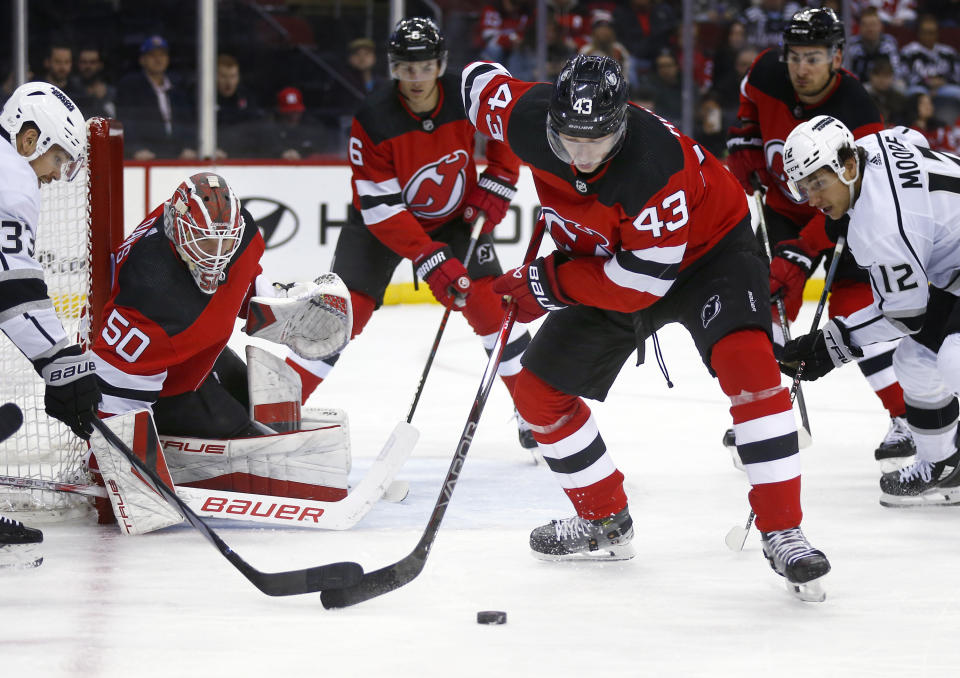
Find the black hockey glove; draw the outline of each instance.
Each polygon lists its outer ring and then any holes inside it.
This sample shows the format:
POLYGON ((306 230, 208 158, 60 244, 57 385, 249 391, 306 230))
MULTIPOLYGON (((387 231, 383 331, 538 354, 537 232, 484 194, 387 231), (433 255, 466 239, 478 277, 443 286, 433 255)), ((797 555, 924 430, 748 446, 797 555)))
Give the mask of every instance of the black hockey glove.
POLYGON ((863 356, 863 350, 850 344, 850 331, 839 319, 832 319, 816 332, 793 339, 784 345, 780 367, 782 372, 791 377, 795 377, 800 363, 805 363, 800 378, 807 381, 813 381, 827 374, 833 369, 863 356))
POLYGON ((101 395, 95 372, 96 368, 89 351, 83 351, 79 345, 74 345, 60 351, 53 359, 38 366, 41 375, 46 383, 44 402, 46 414, 63 422, 78 436, 86 440, 92 432, 92 420, 97 416, 96 411, 101 399, 101 395))

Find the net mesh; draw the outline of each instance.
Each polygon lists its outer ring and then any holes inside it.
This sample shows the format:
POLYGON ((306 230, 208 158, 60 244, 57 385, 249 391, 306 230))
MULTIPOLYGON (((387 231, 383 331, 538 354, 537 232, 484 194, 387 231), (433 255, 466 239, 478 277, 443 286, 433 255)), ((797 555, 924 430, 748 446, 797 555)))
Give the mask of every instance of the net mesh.
MULTIPOLYGON (((38 227, 35 256, 43 267, 48 292, 68 335, 86 346, 89 333, 89 292, 92 280, 89 181, 90 157, 72 183, 56 182, 41 187, 41 212, 38 227)), ((72 434, 68 427, 46 415, 44 408, 44 382, 12 342, 3 337, 0 341, 0 402, 16 402, 24 412, 24 424, 18 432, 0 445, 0 475, 63 482, 91 482, 81 463, 87 444, 72 434)), ((0 513, 28 513, 32 520, 61 519, 84 514, 90 510, 89 501, 77 495, 39 490, 22 490, 0 485, 0 513)))

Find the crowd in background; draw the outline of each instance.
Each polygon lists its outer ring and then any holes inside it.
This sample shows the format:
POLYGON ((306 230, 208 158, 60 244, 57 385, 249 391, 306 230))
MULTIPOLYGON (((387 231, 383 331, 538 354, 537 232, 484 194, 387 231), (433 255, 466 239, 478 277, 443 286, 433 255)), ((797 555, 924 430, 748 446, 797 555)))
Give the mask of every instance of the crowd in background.
MULTIPOLYGON (((366 94, 387 79, 385 51, 389 6, 385 0, 349 3, 222 0, 218 4, 217 112, 218 158, 344 159, 351 114, 366 94)), ((30 6, 30 77, 55 83, 73 97, 84 114, 117 117, 124 123, 127 155, 130 159, 196 158, 196 7, 190 0, 138 3, 115 0, 79 0, 67 7, 52 0, 35 0, 30 6)), ((682 69, 685 58, 692 58, 696 97, 694 138, 719 156, 724 155, 727 128, 736 118, 740 81, 760 51, 778 47, 784 25, 802 5, 790 0, 695 0, 695 49, 682 45, 679 0, 548 0, 546 78, 552 80, 569 57, 577 53, 609 55, 619 61, 630 83, 632 100, 675 122, 682 118, 682 69)), ((862 80, 890 125, 904 124, 924 132, 933 148, 960 151, 960 0, 854 0, 854 26, 844 51, 844 66, 862 80)), ((426 5, 408 0, 407 15, 434 16, 445 32, 453 70, 477 58, 502 62, 517 78, 536 79, 535 3, 531 0, 492 0, 486 4, 452 0, 426 5)), ((0 56, 0 104, 14 86, 11 62, 0 56)), ((822 2, 841 12, 837 0, 822 2)))

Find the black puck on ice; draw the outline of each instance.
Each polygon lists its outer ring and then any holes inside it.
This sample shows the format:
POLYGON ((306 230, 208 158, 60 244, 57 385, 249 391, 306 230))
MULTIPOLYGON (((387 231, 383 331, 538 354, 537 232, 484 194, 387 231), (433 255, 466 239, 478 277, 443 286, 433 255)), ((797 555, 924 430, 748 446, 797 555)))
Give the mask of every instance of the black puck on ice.
POLYGON ((482 624, 505 624, 507 619, 507 613, 504 611, 477 611, 477 623, 482 624))

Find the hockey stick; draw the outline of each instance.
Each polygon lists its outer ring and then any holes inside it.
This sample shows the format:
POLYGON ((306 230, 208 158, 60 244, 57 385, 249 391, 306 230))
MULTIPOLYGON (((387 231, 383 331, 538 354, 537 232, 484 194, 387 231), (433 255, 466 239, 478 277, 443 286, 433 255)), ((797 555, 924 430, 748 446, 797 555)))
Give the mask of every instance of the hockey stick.
POLYGON ((23 414, 19 407, 13 403, 6 403, 0 407, 0 442, 4 441, 16 433, 23 423, 23 414))
MULTIPOLYGON (((423 534, 415 547, 407 556, 392 564, 375 571, 363 574, 358 584, 336 590, 328 590, 321 593, 321 602, 326 609, 341 608, 359 603, 397 589, 412 581, 422 571, 452 496, 486 401, 496 376, 505 346, 517 316, 518 308, 516 303, 510 303, 489 358, 482 380, 433 510, 423 534)), ((530 241, 524 259, 525 264, 530 263, 538 252, 545 225, 544 220, 539 220, 530 241)))
MULTIPOLYGON (((409 457, 418 437, 418 431, 413 427, 399 423, 375 461, 359 484, 342 500, 332 502, 181 486, 174 486, 176 492, 198 515, 279 526, 339 530, 349 529, 362 519, 390 487, 397 472, 409 457)), ((67 483, 12 476, 0 475, 0 485, 21 489, 72 493, 96 497, 108 497, 106 490, 101 486, 76 483, 67 483)))
MULTIPOLYGON (((415 395, 406 419, 407 424, 411 423, 431 367, 438 350, 439 345, 451 312, 451 308, 447 307, 444 313, 429 354, 421 375, 415 395)), ((467 267, 476 247, 486 217, 482 213, 475 219, 471 234, 471 238, 463 262, 464 267, 467 267)))
POLYGON ((341 562, 292 571, 268 573, 253 568, 230 547, 181 499, 160 478, 155 471, 142 461, 110 428, 105 422, 95 417, 91 423, 115 450, 121 453, 138 472, 150 480, 155 490, 170 504, 176 507, 185 518, 237 569, 262 592, 271 596, 284 596, 311 593, 332 588, 352 585, 359 581, 363 573, 362 567, 357 563, 341 562))
MULTIPOLYGON (((843 252, 846 241, 845 235, 841 234, 838 238, 828 270, 825 277, 824 286, 811 326, 810 334, 817 331, 829 292, 834 280, 840 257, 843 252)), ((728 547, 738 551, 742 550, 750 528, 755 518, 755 512, 751 509, 745 527, 735 526, 729 530, 725 540, 728 547)), ((805 364, 802 360, 798 366, 791 391, 791 400, 798 391, 801 375, 805 364)))
MULTIPOLYGON (((772 243, 769 237, 765 219, 762 186, 757 175, 753 173, 751 177, 754 188, 754 198, 758 215, 758 228, 771 264, 773 259, 772 243)), ((812 442, 812 437, 807 410, 803 393, 798 384, 796 392, 796 400, 800 416, 801 426, 798 430, 798 444, 800 448, 807 448, 812 442)), ((782 296, 778 295, 775 300, 784 341, 789 341, 791 337, 789 326, 782 296)))

